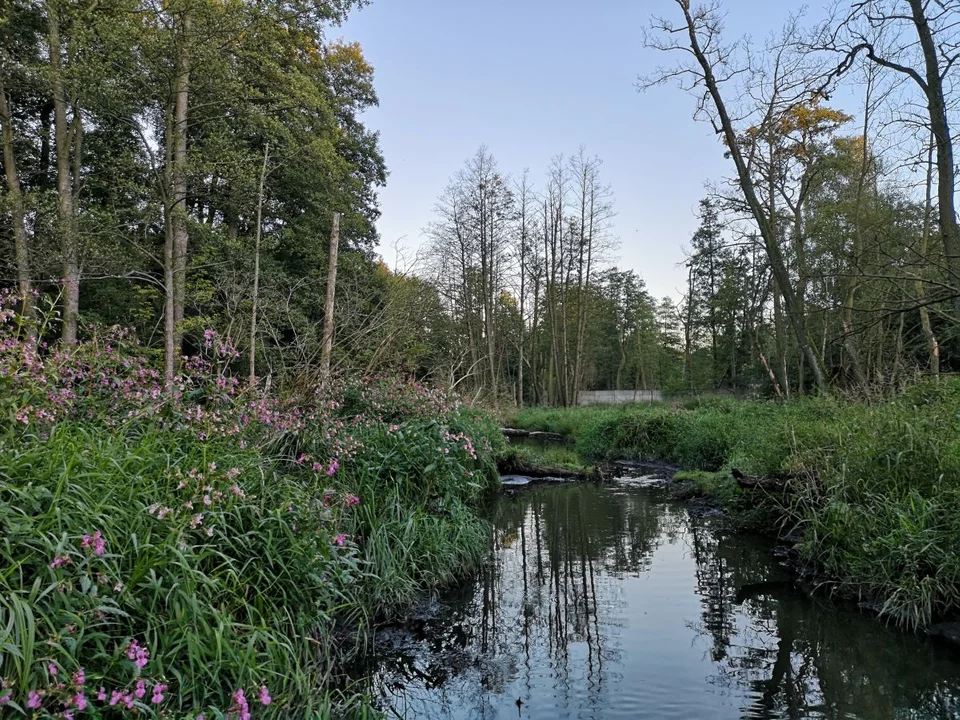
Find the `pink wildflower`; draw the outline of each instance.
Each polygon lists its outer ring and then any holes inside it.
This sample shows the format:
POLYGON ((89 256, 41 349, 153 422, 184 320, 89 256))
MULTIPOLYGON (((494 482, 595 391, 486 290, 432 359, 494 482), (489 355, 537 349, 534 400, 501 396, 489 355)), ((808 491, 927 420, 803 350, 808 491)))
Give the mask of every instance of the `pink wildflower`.
POLYGON ((77 710, 82 712, 87 708, 88 702, 84 694, 80 692, 72 698, 72 703, 76 706, 77 710))
POLYGON ((96 696, 97 700, 102 702, 106 700, 106 693, 105 689, 102 685, 98 691, 96 696))
POLYGON ((357 505, 361 502, 358 496, 352 494, 348 494, 345 500, 345 504, 347 507, 357 505))
POLYGON ((110 706, 115 706, 122 700, 123 696, 119 691, 113 690, 111 696, 109 703, 110 706))
POLYGON ((56 569, 62 566, 71 564, 72 562, 69 556, 57 555, 51 563, 49 567, 52 569, 56 569))
POLYGON ((339 464, 338 459, 335 458, 330 465, 327 471, 327 476, 332 476, 336 473, 339 468, 339 464))
POLYGON ((248 702, 242 689, 237 689, 233 694, 234 703, 229 712, 234 713, 238 716, 239 720, 250 720, 251 716, 249 708, 248 702))
POLYGON ((30 709, 36 709, 40 708, 42 702, 39 694, 35 691, 31 690, 28 695, 28 699, 27 706, 30 709))
POLYGON ((152 704, 158 705, 162 703, 165 699, 163 693, 168 689, 166 684, 159 683, 154 685, 152 698, 151 700, 152 704))
POLYGON ((9 691, 0 697, 0 707, 7 705, 10 701, 12 694, 13 693, 9 691))
POLYGON ((82 541, 81 546, 84 548, 92 548, 95 554, 99 556, 104 554, 105 550, 105 542, 102 536, 102 531, 96 530, 93 536, 88 535, 84 535, 82 541))
POLYGON ((146 686, 145 681, 141 679, 137 681, 134 692, 135 697, 138 699, 142 699, 146 694, 146 686))
POLYGON ((85 672, 82 668, 74 673, 73 680, 74 684, 79 687, 82 687, 86 681, 85 672))
POLYGON ((271 704, 272 699, 266 686, 262 686, 260 690, 258 698, 262 705, 266 706, 271 704))
POLYGON ((48 667, 48 671, 50 675, 55 676, 58 674, 59 670, 57 666, 54 663, 50 662, 47 667, 48 667))
POLYGON ((129 643, 127 650, 127 657, 135 663, 136 667, 141 669, 146 666, 149 660, 149 651, 144 647, 139 646, 138 642, 134 639, 129 643))
POLYGON ((335 541, 337 545, 342 547, 345 543, 346 537, 343 533, 341 533, 336 536, 335 541))

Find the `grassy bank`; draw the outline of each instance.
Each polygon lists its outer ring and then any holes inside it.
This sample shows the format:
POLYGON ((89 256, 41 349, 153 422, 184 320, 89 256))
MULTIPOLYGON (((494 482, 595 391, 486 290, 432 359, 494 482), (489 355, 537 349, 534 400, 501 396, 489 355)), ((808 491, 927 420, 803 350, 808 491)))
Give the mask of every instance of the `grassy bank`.
POLYGON ((427 388, 385 380, 331 384, 320 393, 283 400, 251 392, 228 374, 233 349, 211 335, 207 359, 188 361, 171 394, 165 391, 148 357, 122 337, 98 338, 66 352, 46 352, 8 327, 0 361, 0 712, 33 717, 181 717, 374 717, 367 698, 337 691, 344 681, 341 669, 363 641, 363 626, 468 571, 480 558, 488 542, 488 525, 475 510, 495 483, 494 444, 502 443, 494 423, 427 388))
MULTIPOLYGON (((836 587, 878 600, 886 617, 921 627, 960 608, 960 381, 949 380, 916 385, 902 396, 877 404, 853 403, 832 399, 807 399, 789 403, 724 401, 692 402, 685 407, 645 406, 556 410, 528 408, 509 420, 515 427, 566 432, 576 438, 577 448, 587 460, 625 458, 667 461, 692 470, 721 471, 720 475, 703 476, 735 505, 743 495, 727 472, 733 467, 750 476, 790 478, 791 492, 775 502, 780 523, 802 530, 801 557, 834 581, 836 587)), ((756 505, 752 499, 740 505, 756 505)))

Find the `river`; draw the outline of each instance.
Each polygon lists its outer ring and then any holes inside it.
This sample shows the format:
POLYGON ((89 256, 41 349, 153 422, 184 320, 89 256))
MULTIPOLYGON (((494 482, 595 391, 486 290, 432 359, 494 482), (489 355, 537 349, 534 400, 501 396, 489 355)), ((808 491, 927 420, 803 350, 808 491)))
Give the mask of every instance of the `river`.
POLYGON ((721 533, 715 520, 692 517, 645 476, 607 483, 527 488, 505 496, 496 504, 489 556, 477 576, 430 604, 401 630, 382 630, 373 671, 373 690, 390 716, 406 718, 526 718, 535 719, 584 718, 718 719, 835 718, 871 720, 960 717, 960 665, 950 651, 916 635, 889 628, 871 616, 795 591, 766 539, 721 533))

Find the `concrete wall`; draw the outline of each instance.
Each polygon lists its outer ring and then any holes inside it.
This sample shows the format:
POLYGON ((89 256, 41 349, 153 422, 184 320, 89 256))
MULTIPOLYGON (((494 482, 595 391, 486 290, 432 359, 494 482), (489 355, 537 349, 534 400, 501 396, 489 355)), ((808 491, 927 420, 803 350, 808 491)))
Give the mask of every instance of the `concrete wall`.
POLYGON ((610 391, 579 391, 578 396, 578 405, 642 403, 649 403, 663 400, 662 394, 658 391, 652 390, 614 390, 610 391))

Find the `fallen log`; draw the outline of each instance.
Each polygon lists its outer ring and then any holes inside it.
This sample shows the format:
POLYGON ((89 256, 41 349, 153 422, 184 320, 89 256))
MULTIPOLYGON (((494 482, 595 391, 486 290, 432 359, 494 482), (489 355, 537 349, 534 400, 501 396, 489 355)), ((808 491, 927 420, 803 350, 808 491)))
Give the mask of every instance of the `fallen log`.
POLYGON ((501 475, 516 475, 534 478, 558 478, 576 480, 588 480, 590 476, 586 473, 564 468, 541 465, 535 465, 517 457, 498 459, 498 469, 501 475))

